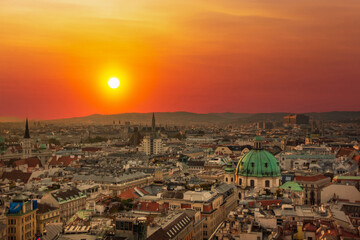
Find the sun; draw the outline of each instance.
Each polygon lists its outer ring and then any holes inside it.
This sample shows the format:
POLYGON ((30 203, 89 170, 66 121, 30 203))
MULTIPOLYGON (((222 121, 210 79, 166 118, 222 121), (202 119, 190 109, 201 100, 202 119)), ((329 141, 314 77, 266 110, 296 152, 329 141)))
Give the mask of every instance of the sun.
POLYGON ((113 77, 108 80, 108 84, 110 88, 115 89, 119 87, 120 83, 119 79, 115 78, 117 77, 113 77))

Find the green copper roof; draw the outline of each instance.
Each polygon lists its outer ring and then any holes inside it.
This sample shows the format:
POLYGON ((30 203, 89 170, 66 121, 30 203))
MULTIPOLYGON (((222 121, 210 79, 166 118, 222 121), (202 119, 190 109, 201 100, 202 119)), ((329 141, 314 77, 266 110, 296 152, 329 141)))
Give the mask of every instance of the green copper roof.
POLYGON ((287 182, 280 187, 281 188, 287 190, 296 191, 294 192, 303 191, 303 188, 297 183, 293 181, 289 181, 287 182))
POLYGON ((360 180, 360 176, 336 176, 335 175, 334 180, 360 180))
POLYGON ((226 168, 224 170, 228 173, 233 173, 235 170, 233 167, 232 163, 230 162, 229 161, 226 165, 226 168))
POLYGON ((261 135, 260 137, 259 135, 257 136, 252 140, 257 141, 262 141, 261 135))
POLYGON ((252 150, 247 153, 239 160, 236 170, 235 174, 243 176, 262 177, 276 177, 281 176, 280 168, 276 159, 272 154, 265 150, 260 149, 258 150, 252 150))
POLYGON ((47 145, 46 147, 46 144, 40 144, 39 148, 42 149, 46 149, 47 145))

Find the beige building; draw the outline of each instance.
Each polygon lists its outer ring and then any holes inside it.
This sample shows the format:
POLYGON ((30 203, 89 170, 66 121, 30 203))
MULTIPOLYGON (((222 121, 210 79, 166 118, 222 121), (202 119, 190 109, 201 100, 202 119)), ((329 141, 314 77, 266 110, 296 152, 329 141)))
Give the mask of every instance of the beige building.
POLYGON ((44 234, 45 228, 47 224, 54 223, 60 223, 60 212, 59 208, 53 207, 47 204, 43 204, 39 203, 38 205, 38 209, 36 217, 37 222, 37 226, 36 228, 38 233, 42 235, 44 234))
POLYGON ((65 222, 73 216, 77 211, 85 209, 86 201, 87 196, 77 188, 72 188, 70 189, 65 189, 57 190, 53 192, 45 194, 41 200, 41 203, 47 204, 60 210, 60 221, 65 222))
POLYGON ((222 184, 211 191, 197 191, 175 192, 167 192, 163 193, 162 198, 158 202, 161 204, 168 204, 170 209, 174 210, 179 209, 193 209, 200 212, 203 219, 202 227, 203 229, 203 239, 208 239, 212 235, 215 230, 226 218, 230 211, 236 208, 237 204, 237 195, 236 188, 234 185, 222 184))
POLYGON ((18 195, 10 204, 9 210, 6 215, 7 219, 7 224, 8 240, 32 240, 35 238, 36 228, 36 222, 37 202, 35 201, 28 200, 28 198, 22 195, 18 195))
POLYGON ((330 178, 323 175, 314 175, 312 176, 295 176, 294 181, 300 185, 302 185, 304 190, 304 196, 305 194, 304 200, 304 204, 309 205, 320 204, 321 200, 321 192, 323 188, 324 187, 330 183, 330 178))
POLYGON ((330 201, 331 199, 349 202, 354 203, 358 202, 360 199, 360 193, 358 189, 354 186, 350 185, 338 184, 332 184, 326 186, 321 189, 321 203, 326 203, 330 201))

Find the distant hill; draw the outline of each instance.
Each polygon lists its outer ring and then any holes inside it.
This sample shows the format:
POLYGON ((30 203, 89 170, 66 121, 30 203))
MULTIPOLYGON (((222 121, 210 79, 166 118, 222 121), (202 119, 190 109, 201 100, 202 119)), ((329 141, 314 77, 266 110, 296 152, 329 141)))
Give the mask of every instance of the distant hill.
MULTIPOLYGON (((156 119, 156 123, 164 126, 165 124, 174 125, 191 125, 214 124, 236 124, 257 122, 264 121, 283 121, 283 117, 291 113, 282 112, 274 113, 232 113, 228 112, 224 113, 211 113, 203 114, 187 112, 160 112, 155 113, 156 119)), ((120 114, 106 115, 97 114, 81 117, 68 118, 52 120, 40 121, 50 124, 73 125, 71 124, 80 125, 105 124, 105 125, 112 124, 114 120, 118 125, 119 121, 123 124, 128 121, 133 124, 151 125, 152 113, 124 113, 120 114)), ((302 113, 309 116, 313 119, 327 121, 351 122, 355 121, 360 122, 360 111, 334 111, 332 112, 326 112, 318 113, 314 112, 302 113)), ((0 122, 24 122, 16 118, 0 118, 0 122)))
POLYGON ((23 121, 22 119, 14 117, 0 117, 0 122, 19 122, 23 121))

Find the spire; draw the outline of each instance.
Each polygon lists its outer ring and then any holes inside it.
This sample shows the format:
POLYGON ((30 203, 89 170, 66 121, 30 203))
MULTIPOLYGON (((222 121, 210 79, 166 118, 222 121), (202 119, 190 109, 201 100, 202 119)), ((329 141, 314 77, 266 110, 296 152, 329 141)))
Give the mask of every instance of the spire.
POLYGON ((24 138, 30 138, 30 136, 28 124, 28 118, 26 118, 26 125, 24 138))
POLYGON ((152 121, 152 131, 155 131, 155 116, 153 112, 152 121))

